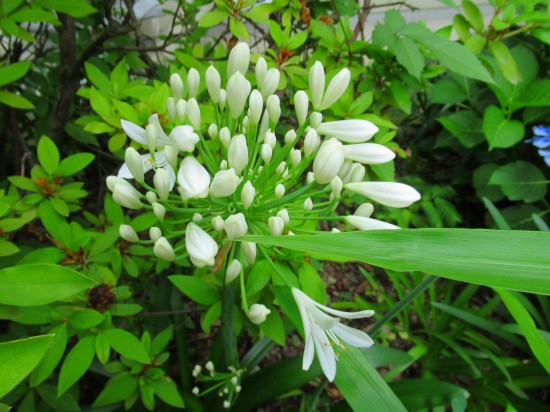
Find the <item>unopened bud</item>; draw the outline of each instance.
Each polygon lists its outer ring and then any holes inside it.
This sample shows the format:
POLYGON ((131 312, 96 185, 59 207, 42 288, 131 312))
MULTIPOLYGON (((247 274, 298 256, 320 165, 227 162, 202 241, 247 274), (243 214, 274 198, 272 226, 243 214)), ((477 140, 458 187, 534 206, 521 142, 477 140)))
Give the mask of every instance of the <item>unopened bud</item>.
POLYGON ((183 96, 184 87, 183 82, 179 74, 175 73, 171 75, 170 80, 170 84, 174 98, 177 100, 181 99, 183 96))
POLYGON ((211 99, 214 103, 218 103, 221 87, 221 78, 219 72, 211 65, 206 71, 205 78, 207 89, 211 99))
POLYGON ((272 156, 272 148, 267 144, 263 144, 261 150, 261 154, 262 158, 265 163, 270 163, 272 156))
POLYGON ((162 237, 162 233, 160 229, 157 227, 151 227, 149 230, 149 236, 151 240, 155 243, 162 237))
POLYGON ((168 261, 173 261, 175 258, 175 254, 174 250, 165 237, 160 237, 155 243, 153 250, 154 254, 159 258, 168 261))
POLYGON ((311 211, 313 208, 313 203, 311 199, 312 198, 308 198, 304 201, 303 206, 304 210, 307 211, 311 211))
POLYGON ((228 265, 225 276, 225 280, 226 284, 227 284, 234 280, 238 277, 241 272, 242 266, 239 260, 235 259, 231 261, 232 262, 228 265))
POLYGON ((304 123, 307 117, 308 111, 309 102, 308 97, 305 91, 299 90, 295 95, 294 99, 294 103, 296 112, 297 119, 300 126, 304 123))
POLYGON ((224 228, 224 221, 222 217, 218 215, 211 219, 211 223, 214 230, 218 231, 222 231, 224 228))
POLYGON ((244 210, 248 210, 249 208, 252 204, 253 203, 256 191, 250 181, 247 181, 244 185, 242 190, 241 193, 241 199, 243 203, 244 210))
POLYGON ((277 198, 281 198, 285 193, 285 188, 283 184, 278 184, 275 189, 275 194, 277 198))
POLYGON ((258 325, 259 324, 263 323, 266 319, 267 315, 271 313, 271 312, 265 305, 259 304, 253 304, 250 308, 247 313, 247 316, 251 322, 258 325))
POLYGON ((268 220, 268 224, 271 236, 279 236, 281 235, 284 228, 284 221, 281 217, 277 216, 271 216, 268 220))
POLYGON ((187 116, 191 124, 195 130, 200 130, 201 118, 201 114, 199 106, 195 98, 192 98, 188 100, 187 105, 187 116))
POLYGON ((124 224, 119 226, 119 231, 120 237, 126 241, 134 243, 139 241, 139 238, 136 232, 131 226, 124 224))
POLYGON ((144 181, 144 172, 143 161, 141 157, 137 151, 131 147, 127 147, 125 154, 125 159, 126 165, 129 171, 136 181, 143 183, 144 181))
POLYGON ((154 175, 153 182, 158 195, 161 200, 166 201, 168 197, 170 190, 170 177, 168 173, 165 169, 159 168, 154 175))
POLYGON ((167 112, 172 123, 175 123, 176 119, 176 99, 173 97, 168 97, 166 103, 167 112))
POLYGON ((162 222, 164 219, 166 211, 165 207, 161 204, 156 202, 152 204, 153 210, 154 213, 158 220, 162 222))

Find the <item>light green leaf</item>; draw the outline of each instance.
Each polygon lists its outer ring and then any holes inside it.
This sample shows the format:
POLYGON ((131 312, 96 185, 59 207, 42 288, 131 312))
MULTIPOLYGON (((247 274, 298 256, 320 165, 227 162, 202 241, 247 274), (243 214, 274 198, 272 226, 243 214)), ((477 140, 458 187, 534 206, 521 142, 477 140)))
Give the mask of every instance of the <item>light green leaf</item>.
POLYGON ((478 32, 482 32, 484 29, 484 24, 483 15, 478 7, 474 3, 469 0, 462 0, 462 7, 471 26, 478 32))
POLYGON ((120 329, 105 329, 103 332, 107 337, 112 348, 126 358, 137 361, 144 364, 150 364, 150 358, 143 344, 130 332, 120 329))
POLYGON ((496 61, 504 76, 511 84, 517 85, 521 81, 522 77, 516 62, 508 49, 505 44, 499 41, 490 41, 488 44, 491 51, 496 60, 496 61))
POLYGON ((0 343, 0 399, 9 392, 31 372, 41 360, 51 344, 54 337, 53 335, 44 335, 8 342, 0 343))
POLYGON ((176 275, 168 277, 170 280, 180 291, 191 299, 200 304, 206 305, 210 305, 220 300, 220 292, 218 287, 213 284, 192 276, 176 275))
POLYGON ((22 96, 18 94, 11 93, 4 91, 0 91, 0 103, 4 104, 8 106, 20 109, 34 109, 35 106, 28 100, 22 96))
POLYGON ((95 282, 79 273, 67 267, 48 264, 30 264, 11 267, 0 270, 0 304, 19 306, 34 306, 47 304, 56 301, 68 298, 95 285, 95 282))
POLYGON ((229 13, 224 11, 210 11, 201 16, 199 20, 199 27, 211 27, 221 23, 224 20, 229 17, 229 13))
POLYGON ((421 72, 425 65, 425 60, 418 45, 408 38, 398 38, 389 48, 395 55, 398 62, 412 75, 418 79, 420 79, 421 72))
POLYGON ((19 248, 13 243, 9 241, 1 239, 0 240, 0 257, 3 257, 12 255, 18 252, 19 252, 19 248))
POLYGON ((109 380, 103 390, 94 402, 93 406, 96 407, 118 403, 123 401, 130 397, 138 388, 138 379, 130 374, 129 372, 125 371, 116 375, 109 380))
POLYGON ((74 312, 69 318, 69 323, 72 327, 80 329, 88 329, 98 325, 105 320, 104 315, 92 309, 82 309, 74 312))
POLYGON ((326 298, 324 286, 323 282, 319 274, 315 268, 311 264, 305 263, 298 269, 298 275, 301 288, 303 292, 316 301, 322 304, 326 304, 326 298))
POLYGON ((525 132, 524 124, 520 121, 506 118, 503 111, 499 108, 491 104, 485 111, 483 121, 483 131, 491 149, 494 148, 507 148, 514 145, 523 139, 525 132))
POLYGON ((59 164, 59 152, 54 142, 47 136, 43 135, 39 140, 37 152, 40 163, 44 169, 49 175, 53 175, 56 171, 59 164))
POLYGON ((366 409, 373 412, 402 411, 406 411, 404 406, 380 375, 363 354, 360 350, 354 347, 348 347, 347 351, 342 350, 339 355, 335 383, 338 388, 348 403, 354 411, 361 411, 366 409))
POLYGON ((285 346, 285 331, 283 322, 281 317, 277 309, 272 306, 268 306, 268 309, 272 312, 267 316, 266 320, 259 325, 260 329, 275 342, 280 345, 285 346))
POLYGON ((51 330, 51 334, 54 335, 51 346, 45 355, 31 375, 30 382, 31 386, 35 387, 39 385, 51 375, 59 363, 65 351, 67 343, 67 324, 64 323, 51 330))
POLYGON ((175 382, 168 377, 164 376, 154 381, 149 385, 152 387, 155 393, 161 400, 170 405, 176 408, 184 408, 184 403, 182 398, 178 390, 175 382))
POLYGON ((482 230, 460 229, 403 229, 396 231, 369 231, 322 235, 277 237, 267 236, 245 236, 243 240, 279 246, 310 253, 332 253, 388 269, 400 271, 420 271, 455 280, 489 286, 542 294, 550 294, 550 262, 547 258, 547 246, 550 239, 550 234, 545 232, 482 230))
POLYGON ((0 87, 5 85, 13 82, 25 76, 31 66, 31 62, 26 61, 24 62, 19 62, 2 67, 0 67, 0 87))
POLYGON ((251 296, 261 291, 269 282, 271 278, 271 274, 272 268, 268 261, 264 259, 257 262, 253 265, 251 270, 248 276, 245 289, 247 296, 251 296))
POLYGON ((549 346, 537 328, 534 321, 528 311, 514 294, 509 291, 501 289, 495 289, 502 299, 508 310, 521 329, 533 353, 539 361, 544 367, 549 374, 550 372, 550 350, 549 346))
POLYGON ((501 167, 493 173, 489 181, 489 184, 499 185, 506 196, 511 200, 522 200, 528 203, 534 202, 543 199, 546 195, 548 188, 548 184, 543 173, 535 166, 528 162, 522 161, 512 162, 501 167))
POLYGON ((79 340, 79 341, 68 354, 61 368, 58 385, 58 396, 60 396, 64 393, 83 376, 90 366, 95 354, 95 335, 88 335, 79 340))
POLYGON ((85 168, 87 166, 94 160, 95 156, 90 153, 77 153, 66 158, 61 161, 58 171, 61 176, 69 176, 74 174, 85 168))
POLYGON ((88 1, 84 0, 42 0, 40 5, 44 8, 55 10, 59 12, 63 13, 76 18, 84 17, 97 12, 97 9, 90 5, 88 1))
POLYGON ((471 148, 479 144, 485 140, 482 128, 482 120, 473 110, 463 110, 444 117, 436 119, 467 148, 471 148))

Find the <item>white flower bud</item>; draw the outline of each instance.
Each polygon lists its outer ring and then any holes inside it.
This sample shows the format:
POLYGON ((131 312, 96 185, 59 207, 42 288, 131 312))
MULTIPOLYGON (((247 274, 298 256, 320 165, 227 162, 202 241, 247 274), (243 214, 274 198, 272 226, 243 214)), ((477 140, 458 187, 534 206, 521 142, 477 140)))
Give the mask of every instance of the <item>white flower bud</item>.
POLYGON ((269 130, 265 133, 264 138, 264 142, 269 145, 273 150, 276 144, 276 135, 270 130, 269 130))
POLYGON ((343 186, 343 183, 339 176, 335 176, 331 181, 330 183, 332 192, 336 198, 340 197, 343 186))
POLYGON ((214 364, 210 361, 208 361, 205 366, 205 367, 208 371, 213 372, 214 370, 214 364))
POLYGON ((388 148, 382 145, 373 143, 363 143, 359 144, 353 144, 344 146, 344 155, 346 159, 348 159, 365 164, 380 164, 388 162, 395 158, 395 153, 388 148))
POLYGON ((238 385, 235 387, 235 392, 237 393, 241 393, 240 392, 242 389, 242 387, 238 385))
POLYGON ((346 222, 352 226, 361 230, 379 230, 396 229, 400 229, 399 227, 389 223, 374 219, 366 217, 361 216, 357 216, 346 216, 345 218, 346 222))
POLYGON ((221 142, 224 146, 224 147, 228 148, 231 141, 231 137, 229 129, 227 127, 223 127, 219 132, 219 137, 221 142))
POLYGON ((209 135, 212 139, 216 139, 218 136, 218 128, 216 124, 212 123, 209 127, 208 129, 208 133, 209 135))
POLYGON ((321 105, 320 109, 325 110, 331 106, 340 98, 347 88, 350 82, 350 73, 349 69, 345 68, 340 71, 330 82, 324 94, 321 105))
POLYGON ((162 233, 160 229, 157 227, 154 226, 149 229, 149 236, 151 240, 155 243, 162 237, 162 233))
POLYGON ((220 169, 222 170, 226 170, 228 169, 228 165, 226 160, 224 158, 220 163, 220 169))
POLYGON ((340 230, 336 228, 332 228, 331 233, 341 233, 341 232, 340 230))
POLYGON ((304 142, 303 149, 304 147, 304 153, 307 159, 309 157, 316 151, 320 144, 320 139, 315 129, 311 128, 310 128, 305 137, 304 142))
POLYGON ((224 110, 226 105, 227 98, 227 94, 225 89, 220 89, 218 104, 221 110, 224 110))
POLYGON ((218 232, 223 230, 225 222, 221 216, 218 215, 211 219, 211 221, 212 227, 218 232))
POLYGON ((223 408, 225 409, 229 409, 231 406, 231 402, 227 400, 224 400, 223 403, 223 408))
POLYGON ((167 261, 171 261, 175 260, 175 254, 174 250, 165 237, 160 237, 155 243, 153 250, 154 254, 159 258, 167 261))
POLYGON ((248 149, 245 135, 237 135, 232 138, 228 150, 228 162, 230 167, 234 169, 236 174, 239 175, 244 169, 248 163, 248 149))
POLYGON ((333 137, 322 144, 313 163, 313 171, 317 182, 321 184, 327 184, 336 176, 344 161, 343 144, 333 137))
POLYGON ((281 176, 283 180, 287 180, 289 176, 289 172, 288 167, 287 170, 286 168, 281 176))
POLYGON ((270 216, 268 220, 268 224, 271 236, 279 236, 282 234, 284 227, 284 221, 281 217, 277 216, 270 216))
POLYGON ((248 69, 250 58, 250 49, 247 43, 239 42, 234 46, 229 55, 228 60, 227 71, 228 79, 232 76, 238 71, 244 76, 248 69))
POLYGON ((176 114, 178 119, 180 123, 183 123, 186 117, 187 107, 187 103, 184 99, 179 99, 176 105, 176 114))
POLYGON ((276 216, 281 217, 279 218, 283 219, 284 224, 286 225, 288 224, 290 220, 288 211, 285 209, 283 209, 279 211, 276 216))
POLYGON ((242 236, 246 234, 248 230, 248 226, 244 216, 241 212, 237 214, 231 215, 225 220, 224 229, 226 232, 228 238, 231 239, 242 236))
POLYGON ((256 125, 258 124, 261 117, 262 112, 263 108, 263 98, 260 92, 256 89, 251 92, 249 99, 249 103, 250 117, 251 122, 256 125))
POLYGON ((157 143, 158 133, 155 125, 151 123, 147 125, 146 129, 146 133, 148 148, 151 153, 155 152, 156 145, 157 143))
POLYGON ((213 266, 215 262, 215 258, 218 252, 218 246, 215 240, 206 232, 195 223, 189 223, 186 228, 185 241, 186 249, 190 257, 191 262, 196 266, 200 268, 207 266, 213 266))
POLYGON ((126 165, 129 171, 136 181, 143 183, 144 181, 144 168, 143 161, 141 157, 137 151, 131 147, 127 147, 125 154, 125 159, 126 165))
POLYGON ((349 173, 346 179, 347 184, 348 183, 353 182, 361 182, 366 174, 366 170, 364 166, 358 163, 353 163, 349 173))
POLYGON ((181 99, 183 96, 184 87, 183 82, 179 74, 175 73, 171 75, 170 80, 170 84, 174 98, 177 100, 181 99))
POLYGON ((290 153, 290 157, 291 163, 294 168, 298 167, 298 166, 301 162, 301 151, 298 149, 291 149, 290 153))
POLYGON ((286 168, 286 162, 282 161, 277 167, 276 170, 276 174, 278 175, 282 175, 284 172, 286 168))
POLYGON ((272 156, 272 150, 271 146, 267 144, 263 144, 261 150, 261 156, 263 160, 266 164, 269 164, 271 160, 272 156))
POLYGON ((247 131, 250 127, 250 121, 248 116, 244 116, 242 123, 243 134, 246 134, 246 129, 247 131))
POLYGON ((154 186, 157 192, 158 197, 163 201, 167 200, 170 190, 170 177, 168 173, 165 169, 160 168, 156 170, 153 180, 154 186))
POLYGON ((323 99, 324 90, 325 86, 325 75, 323 66, 321 62, 316 61, 314 65, 311 67, 308 78, 309 82, 309 87, 311 95, 313 108, 319 110, 323 99))
POLYGON ((296 139, 296 133, 293 128, 285 134, 285 138, 284 138, 286 146, 287 145, 292 145, 296 139))
POLYGON ((238 382, 238 378, 235 376, 231 378, 231 382, 233 386, 236 386, 238 382))
POLYGON ((232 118, 235 119, 239 117, 243 112, 246 101, 251 90, 251 85, 239 71, 231 76, 227 84, 227 99, 231 114, 232 118))
POLYGON ((355 216, 359 216, 367 218, 370 218, 374 210, 374 206, 370 203, 363 203, 358 207, 354 213, 355 216))
POLYGON ((372 138, 379 130, 377 126, 370 122, 365 120, 342 120, 338 121, 326 122, 320 124, 317 130, 319 134, 334 137, 343 142, 352 143, 362 143, 372 138))
POLYGON ((214 103, 218 103, 219 99, 220 92, 221 86, 221 78, 219 72, 211 65, 206 71, 205 78, 207 89, 211 99, 214 103))
POLYGON ((166 211, 165 207, 161 204, 156 202, 152 203, 153 211, 158 220, 162 222, 164 219, 166 211))
POLYGON ((203 216, 199 213, 194 213, 192 219, 193 222, 197 222, 202 220, 203 218, 203 216))
POLYGON ((281 198, 285 193, 285 188, 283 184, 278 184, 275 188, 275 194, 277 198, 281 198))
POLYGON ((349 174, 353 165, 353 161, 345 159, 343 164, 339 172, 338 171, 338 175, 342 180, 344 184, 349 182, 349 174))
POLYGON ((412 187, 401 183, 391 182, 355 182, 346 184, 345 188, 351 191, 362 195, 387 206, 399 208, 406 207, 417 201, 421 198, 420 194, 412 187))
POLYGON ((178 148, 172 145, 166 145, 165 148, 164 153, 166 160, 168 163, 172 168, 172 169, 176 169, 177 167, 178 154, 179 152, 178 148))
POLYGON ((262 323, 266 320, 267 314, 268 316, 271 312, 265 305, 256 303, 251 306, 247 313, 247 316, 251 322, 257 325, 261 324, 262 323))
POLYGON ((280 73, 278 69, 272 68, 267 71, 264 81, 261 84, 259 88, 263 98, 266 99, 274 93, 277 89, 279 84, 280 78, 280 73))
POLYGON ((225 276, 225 283, 227 284, 231 282, 237 278, 241 272, 242 266, 239 260, 235 259, 233 259, 229 265, 228 265, 225 276))
POLYGON ((321 125, 323 117, 321 113, 317 112, 313 112, 310 116, 310 126, 315 129, 316 129, 321 125))
POLYGON ((146 198, 148 202, 152 205, 154 203, 158 201, 157 196, 154 192, 150 191, 146 193, 146 198))
POLYGON ((193 156, 189 155, 184 158, 180 164, 180 168, 177 175, 177 180, 184 196, 187 198, 203 198, 208 197, 210 181, 210 176, 208 172, 193 156))
POLYGON ((270 121, 274 123, 277 123, 281 114, 280 101, 279 97, 276 95, 272 95, 267 98, 266 103, 266 107, 269 117, 270 121))
POLYGON ((262 85, 265 79, 267 71, 267 64, 264 58, 263 57, 259 57, 256 63, 255 68, 256 84, 258 85, 262 85))
POLYGON ((306 183, 309 184, 313 183, 315 181, 314 174, 313 172, 308 172, 306 178, 306 183))
POLYGON ((121 238, 129 242, 130 242, 134 243, 139 241, 139 238, 136 232, 131 226, 125 224, 121 224, 119 228, 119 233, 121 238))
POLYGON ((196 69, 192 68, 188 71, 186 82, 187 82, 187 84, 188 94, 190 98, 196 98, 200 84, 200 75, 196 69))
POLYGON ((311 211, 313 208, 313 203, 311 199, 312 198, 308 198, 304 201, 303 206, 304 210, 307 211, 311 211))
POLYGON ((169 116, 172 123, 175 123, 176 119, 176 99, 173 97, 168 97, 166 103, 167 112, 169 116))
POLYGON ((106 179, 106 184, 108 188, 111 192, 113 192, 116 186, 120 184, 121 185, 128 186, 133 189, 133 187, 129 182, 124 179, 117 176, 108 176, 106 179))
POLYGON ((140 198, 140 193, 134 188, 130 185, 120 184, 122 183, 118 183, 114 185, 113 196, 113 200, 118 204, 129 209, 141 209, 143 205, 142 204, 140 198))
POLYGON ((244 210, 248 210, 249 208, 252 204, 253 203, 256 192, 256 190, 253 186, 250 181, 247 181, 244 185, 242 190, 241 193, 241 199, 243 203, 244 210))
POLYGON ((243 252, 247 260, 251 266, 254 262, 257 254, 257 248, 256 243, 252 242, 249 242, 243 241, 240 243, 243 252))
POLYGON ((194 98, 192 98, 188 100, 187 105, 187 116, 191 124, 195 130, 200 130, 201 120, 201 114, 199 106, 197 102, 194 98))
POLYGON ((198 387, 194 387, 192 390, 192 393, 196 396, 198 396, 200 392, 199 388, 198 387))
POLYGON ((210 195, 213 197, 219 197, 217 198, 226 197, 232 195, 236 190, 239 185, 241 180, 236 174, 234 169, 232 168, 226 170, 222 170, 216 173, 212 182, 210 186, 210 195))
POLYGON ((304 123, 307 117, 308 111, 309 102, 308 97, 306 92, 300 89, 295 95, 294 100, 294 104, 296 112, 297 119, 300 126, 304 123))

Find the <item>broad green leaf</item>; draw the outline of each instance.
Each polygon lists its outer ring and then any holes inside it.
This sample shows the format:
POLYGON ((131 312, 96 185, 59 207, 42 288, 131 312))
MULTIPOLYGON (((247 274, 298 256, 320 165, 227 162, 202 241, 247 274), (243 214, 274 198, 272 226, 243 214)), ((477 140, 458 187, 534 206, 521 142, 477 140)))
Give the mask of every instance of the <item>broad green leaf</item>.
POLYGON ((66 202, 61 199, 61 198, 57 197, 53 197, 48 200, 45 200, 50 202, 54 210, 62 216, 67 217, 69 216, 70 212, 69 208, 66 202))
POLYGON ((490 149, 495 148, 507 148, 514 145, 523 139, 525 132, 524 124, 520 121, 506 118, 503 111, 499 108, 492 105, 487 108, 484 114, 483 123, 483 130, 485 137, 489 143, 490 149))
POLYGON ((420 50, 419 46, 410 39, 400 37, 388 48, 395 54, 397 60, 410 74, 419 79, 425 64, 425 60, 420 50))
POLYGON ((490 49, 492 53, 495 58, 498 65, 505 77, 510 83, 516 85, 520 82, 522 77, 516 62, 508 49, 505 44, 499 41, 490 41, 488 44, 490 49))
POLYGON ((400 271, 420 271, 455 280, 488 286, 542 294, 550 294, 550 262, 547 258, 547 246, 550 239, 550 234, 544 232, 457 229, 403 229, 396 231, 369 231, 319 235, 274 237, 268 236, 248 236, 241 238, 244 240, 284 247, 305 252, 332 253, 388 269, 400 271))
POLYGON ((435 379, 404 379, 390 384, 390 387, 409 410, 415 410, 430 409, 445 406, 451 406, 454 399, 468 399, 470 396, 469 392, 462 388, 453 384, 447 382, 443 382, 435 379))
POLYGON ((105 97, 103 96, 101 92, 96 89, 92 87, 90 90, 90 103, 95 112, 100 115, 103 119, 107 120, 112 113, 112 109, 110 101, 105 97))
POLYGON ((7 268, 0 271, 0 304, 19 306, 34 306, 46 304, 71 297, 95 285, 95 282, 81 274, 67 267, 49 264, 26 264, 7 268))
POLYGON ((37 191, 37 185, 30 179, 26 177, 20 176, 11 176, 7 178, 12 184, 21 189, 34 192, 37 191))
POLYGON ((96 407, 118 403, 123 401, 130 397, 138 388, 138 379, 130 374, 130 373, 126 371, 118 374, 111 378, 107 383, 105 387, 94 402, 93 406, 96 407))
POLYGON ((92 309, 85 308, 87 309, 78 310, 71 314, 69 318, 69 323, 72 327, 80 329, 88 329, 98 325, 105 320, 104 315, 92 309))
POLYGON ((240 21, 234 18, 230 18, 230 29, 232 34, 237 38, 243 38, 243 37, 248 40, 249 38, 249 34, 247 29, 245 25, 240 21))
POLYGON ((342 350, 338 356, 337 371, 335 381, 336 385, 348 403, 354 411, 366 410, 375 412, 400 411, 406 411, 405 407, 388 386, 384 380, 359 349, 352 347, 348 347, 348 350, 342 350))
POLYGON ((19 248, 13 243, 9 241, 1 239, 0 240, 0 257, 3 257, 12 255, 18 252, 19 252, 19 248))
POLYGON ((95 345, 95 349, 97 358, 102 364, 106 364, 108 361, 110 356, 111 348, 109 341, 107 337, 103 332, 99 332, 96 336, 95 345))
POLYGON ((95 354, 95 335, 88 335, 79 340, 79 341, 71 350, 65 359, 61 368, 58 385, 58 396, 60 396, 64 393, 83 376, 90 366, 95 354))
POLYGON ((55 10, 62 13, 67 14, 73 17, 78 18, 86 16, 97 12, 97 9, 90 5, 88 1, 84 0, 42 0, 40 5, 44 8, 55 10))
POLYGON ((67 326, 65 322, 51 330, 51 334, 54 335, 51 346, 41 361, 31 375, 30 382, 31 386, 35 387, 39 385, 51 375, 59 363, 65 351, 67 343, 67 326))
POLYGON ((305 263, 300 266, 298 271, 298 275, 301 288, 303 292, 316 301, 322 304, 326 304, 326 298, 324 286, 323 282, 319 274, 315 268, 311 264, 305 263))
POLYGON ((218 287, 213 284, 192 276, 176 275, 168 277, 173 284, 184 294, 197 303, 205 305, 210 305, 220 300, 220 292, 218 287))
POLYGON ((285 346, 285 331, 283 322, 281 317, 277 309, 273 306, 268 306, 268 309, 272 312, 267 316, 266 320, 259 325, 260 329, 275 342, 280 345, 285 346))
POLYGON ((229 17, 229 13, 225 11, 220 11, 211 11, 206 13, 200 17, 199 22, 199 27, 211 27, 221 23, 224 20, 229 17))
POLYGON ((535 166, 529 162, 521 161, 517 161, 503 166, 494 172, 491 177, 489 183, 500 186, 505 195, 512 201, 521 200, 525 202, 530 203, 543 199, 546 195, 548 188, 548 182, 542 172, 535 166))
POLYGON ((472 1, 468 0, 462 0, 462 7, 471 26, 478 32, 482 32, 485 26, 484 24, 483 15, 480 10, 472 1))
POLYGON ((447 104, 456 104, 461 102, 468 97, 464 91, 460 87, 457 83, 449 79, 444 79, 435 83, 430 95, 432 101, 436 103, 447 104))
POLYGON ((109 79, 99 68, 88 62, 86 62, 85 65, 86 74, 94 86, 100 90, 106 93, 112 93, 112 87, 111 83, 109 79))
POLYGON ((8 342, 0 343, 0 399, 9 392, 33 370, 41 360, 53 341, 54 335, 44 335, 8 342))
POLYGON ((28 100, 24 97, 20 95, 4 91, 0 91, 0 103, 12 107, 20 109, 34 109, 35 106, 28 100))
POLYGON ((474 172, 472 178, 474 188, 475 186, 476 194, 479 198, 486 197, 492 202, 496 202, 504 198, 504 195, 499 187, 495 185, 489 185, 490 178, 494 171, 500 167, 496 164, 492 163, 485 163, 477 168, 474 172))
POLYGON ((54 142, 47 136, 43 135, 39 140, 37 152, 40 163, 44 169, 49 175, 53 175, 56 171, 59 164, 59 152, 54 142))
POLYGON ((468 110, 463 110, 445 117, 441 117, 437 119, 449 132, 459 140, 462 145, 468 148, 471 148, 479 144, 485 140, 482 128, 482 120, 474 111, 468 110))
POLYGON ((279 23, 273 20, 270 20, 269 24, 269 28, 270 34, 277 47, 281 49, 283 46, 284 37, 283 34, 281 27, 279 23))
POLYGON ((246 282, 246 295, 251 296, 259 292, 268 284, 271 277, 271 273, 272 269, 270 263, 265 259, 258 261, 253 265, 246 282))
POLYGON ((26 60, 25 62, 19 62, 2 67, 0 67, 0 87, 5 85, 13 82, 17 80, 26 75, 32 63, 26 60))
POLYGON ((66 158, 62 160, 59 166, 58 171, 61 176, 69 176, 74 174, 85 168, 87 166, 95 159, 95 155, 88 153, 77 153, 66 158))
POLYGON ((153 389, 155 393, 161 400, 170 405, 176 408, 184 408, 184 403, 182 398, 177 388, 176 384, 173 380, 165 376, 163 376, 158 379, 150 383, 150 385, 153 389))
POLYGON ((42 400, 50 407, 55 411, 78 412, 81 410, 79 406, 75 391, 69 391, 58 397, 57 389, 54 385, 48 384, 43 384, 36 388, 36 390, 42 400))
POLYGON ((515 295, 509 291, 500 289, 495 289, 501 297, 508 310, 521 329, 533 353, 539 361, 544 367, 549 374, 550 372, 550 347, 537 328, 533 319, 527 310, 515 295))
POLYGON ((150 358, 143 344, 130 332, 120 329, 106 329, 102 331, 107 337, 112 348, 121 355, 129 359, 137 361, 144 364, 150 364, 150 358))

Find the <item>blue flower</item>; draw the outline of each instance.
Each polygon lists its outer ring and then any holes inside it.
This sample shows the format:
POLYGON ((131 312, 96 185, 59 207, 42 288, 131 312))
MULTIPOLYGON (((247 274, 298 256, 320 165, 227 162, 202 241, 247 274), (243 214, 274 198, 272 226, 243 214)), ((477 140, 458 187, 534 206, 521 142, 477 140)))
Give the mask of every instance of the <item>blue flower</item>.
POLYGON ((541 150, 538 151, 539 155, 543 157, 547 165, 550 166, 550 150, 547 148, 550 148, 550 127, 546 126, 534 126, 533 129, 534 136, 530 139, 524 141, 531 144, 541 150))

